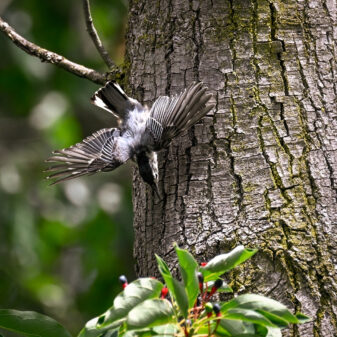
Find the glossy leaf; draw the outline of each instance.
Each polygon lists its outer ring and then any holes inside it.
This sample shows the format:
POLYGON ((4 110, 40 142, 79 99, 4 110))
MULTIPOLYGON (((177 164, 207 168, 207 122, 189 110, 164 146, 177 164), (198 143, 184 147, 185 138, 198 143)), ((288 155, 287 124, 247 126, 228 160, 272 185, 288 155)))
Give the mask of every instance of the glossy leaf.
POLYGON ((281 329, 277 328, 269 327, 267 329, 267 333, 265 337, 282 337, 282 334, 281 329))
POLYGON ((300 323, 300 320, 289 311, 286 306, 275 300, 265 297, 261 295, 251 294, 244 294, 246 295, 241 295, 222 305, 221 310, 224 314, 231 309, 237 308, 254 310, 258 312, 266 317, 273 323, 278 326, 285 326, 289 323, 300 323))
MULTIPOLYGON (((146 329, 142 330, 129 330, 127 331, 123 334, 119 335, 119 337, 149 337, 153 336, 153 334, 150 329, 146 329)), ((104 335, 103 337, 105 337, 104 335)))
POLYGON ((247 309, 239 308, 234 308, 236 309, 231 309, 227 311, 224 315, 224 319, 239 320, 249 322, 265 326, 269 326, 274 327, 276 326, 267 318, 263 315, 256 311, 247 309))
POLYGON ((165 324, 173 322, 174 316, 173 318, 174 312, 171 304, 169 301, 160 299, 151 299, 145 301, 138 305, 129 312, 126 321, 128 329, 139 329, 152 326, 165 324))
MULTIPOLYGON (((208 324, 205 324, 203 325, 197 329, 196 328, 195 334, 198 336, 208 336, 209 332, 209 329, 208 324)), ((228 332, 225 331, 221 329, 220 324, 216 332, 220 331, 221 333, 217 334, 218 335, 225 336, 229 336, 228 332), (223 333, 221 332, 225 332, 223 333)), ((210 330, 213 331, 215 327, 215 323, 214 321, 210 321, 210 330)), ((193 337, 193 334, 192 335, 193 337)))
POLYGON ((148 299, 155 298, 159 296, 162 288, 163 288, 163 284, 156 279, 148 278, 141 278, 131 283, 115 298, 112 309, 108 311, 108 313, 105 318, 104 322, 101 326, 108 324, 110 322, 125 316, 130 310, 140 303, 148 299))
POLYGON ((178 330, 178 328, 176 324, 167 324, 163 325, 157 326, 152 329, 156 336, 160 337, 160 336, 164 337, 165 336, 173 336, 178 330))
MULTIPOLYGON (((130 330, 126 331, 124 334, 118 335, 121 337, 148 337, 152 336, 161 337, 173 337, 174 335, 178 330, 178 329, 177 325, 173 324, 164 324, 166 325, 161 325, 153 327, 150 329, 144 328, 146 329, 130 330)), ((104 335, 103 337, 108 337, 104 335)))
POLYGON ((120 324, 122 324, 124 320, 120 320, 114 324, 112 324, 108 327, 99 327, 99 323, 98 323, 101 316, 93 319, 87 322, 85 326, 80 332, 78 336, 79 337, 94 337, 103 336, 104 333, 108 330, 112 332, 113 333, 118 331, 120 324))
POLYGON ((119 334, 119 328, 117 327, 118 328, 110 329, 103 334, 102 337, 117 337, 119 336, 118 332, 119 334))
POLYGON ((258 337, 282 337, 282 333, 280 328, 273 327, 269 327, 258 325, 256 325, 255 328, 256 332, 255 332, 258 337))
POLYGON ((142 302, 148 299, 159 297, 163 284, 157 280, 150 278, 141 278, 131 283, 115 298, 113 307, 103 314, 89 321, 80 333, 79 337, 97 337, 105 331, 109 329, 116 328, 124 322, 129 311, 142 302))
POLYGON ((6 330, 13 331, 25 335, 30 335, 36 337, 71 337, 71 335, 63 326, 53 319, 49 317, 35 312, 29 311, 21 311, 4 309, 0 309, 0 327, 6 330))
MULTIPOLYGON (((178 327, 174 324, 164 324, 166 325, 161 325, 153 327, 149 329, 145 328, 146 329, 129 330, 119 335, 121 337, 148 337, 152 336, 161 337, 172 337, 178 331, 178 327)), ((109 337, 104 335, 103 337, 109 337)))
POLYGON ((253 324, 248 322, 244 322, 239 320, 235 320, 221 319, 220 324, 220 325, 223 329, 229 333, 229 336, 236 336, 234 337, 243 336, 247 336, 245 337, 251 336, 255 336, 255 329, 253 324))
POLYGON ((188 313, 188 304, 189 306, 188 298, 187 294, 183 285, 171 275, 171 273, 167 265, 163 259, 161 259, 157 254, 156 257, 158 263, 159 269, 168 289, 169 289, 170 292, 172 297, 174 298, 178 305, 181 311, 183 316, 186 318, 188 313))
POLYGON ((215 257, 208 262, 206 266, 200 268, 200 270, 204 276, 204 280, 205 282, 217 279, 219 275, 221 275, 237 266, 245 261, 254 255, 258 251, 255 249, 248 249, 243 246, 239 246, 234 249, 228 253, 219 255, 215 257))
POLYGON ((199 293, 199 284, 198 280, 197 275, 198 264, 192 255, 186 250, 178 248, 176 245, 175 250, 177 255, 181 273, 184 284, 185 290, 187 294, 188 298, 188 304, 189 308, 193 307, 195 303, 197 297, 199 293))
POLYGON ((311 321, 311 318, 301 313, 298 313, 295 315, 299 322, 301 323, 305 323, 311 321))
POLYGON ((277 315, 267 311, 262 310, 258 310, 258 312, 260 312, 262 314, 272 322, 278 327, 284 328, 288 326, 288 321, 285 319, 277 315))

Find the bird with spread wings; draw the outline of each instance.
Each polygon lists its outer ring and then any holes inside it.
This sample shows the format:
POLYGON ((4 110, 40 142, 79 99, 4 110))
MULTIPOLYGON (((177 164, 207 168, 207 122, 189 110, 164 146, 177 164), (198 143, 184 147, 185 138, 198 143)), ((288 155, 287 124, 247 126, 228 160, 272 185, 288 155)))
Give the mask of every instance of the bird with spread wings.
POLYGON ((118 128, 107 128, 99 130, 79 143, 68 148, 54 151, 52 156, 46 160, 53 163, 46 171, 51 173, 46 179, 56 179, 53 184, 86 175, 113 170, 131 158, 137 162, 140 174, 144 181, 149 184, 158 195, 158 173, 157 152, 168 146, 173 139, 195 124, 213 108, 215 104, 208 104, 213 94, 207 93, 207 89, 201 82, 192 84, 181 93, 170 97, 166 96, 159 96, 150 109, 142 105, 136 100, 127 96, 118 84, 109 81, 104 87, 95 92, 91 100, 93 104, 108 111, 117 117, 120 122, 118 128))

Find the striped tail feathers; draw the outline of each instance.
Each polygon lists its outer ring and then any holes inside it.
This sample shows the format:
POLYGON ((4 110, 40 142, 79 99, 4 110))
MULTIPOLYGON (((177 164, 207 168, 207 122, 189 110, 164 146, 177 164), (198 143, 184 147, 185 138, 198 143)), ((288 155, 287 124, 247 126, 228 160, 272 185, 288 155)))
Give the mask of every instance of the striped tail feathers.
POLYGON ((102 129, 93 134, 93 135, 86 138, 81 142, 68 148, 54 151, 52 156, 45 161, 47 162, 58 163, 49 167, 44 171, 51 173, 46 179, 57 179, 51 185, 75 178, 85 175, 90 175, 102 171, 111 171, 123 163, 113 158, 114 146, 114 139, 120 132, 116 129, 102 129))
POLYGON ((116 118, 124 120, 126 116, 129 111, 134 109, 136 106, 140 106, 139 102, 131 98, 129 98, 118 84, 112 81, 106 83, 106 85, 95 92, 91 99, 91 103, 113 114, 116 118))

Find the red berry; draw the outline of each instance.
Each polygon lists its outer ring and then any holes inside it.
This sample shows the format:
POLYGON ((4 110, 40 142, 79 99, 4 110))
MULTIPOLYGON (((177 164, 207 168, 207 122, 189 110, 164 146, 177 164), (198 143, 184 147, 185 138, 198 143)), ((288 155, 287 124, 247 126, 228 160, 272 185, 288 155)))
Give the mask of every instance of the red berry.
POLYGON ((168 288, 167 287, 163 287, 161 291, 161 299, 167 298, 166 297, 168 293, 168 288))
POLYGON ((199 285, 200 292, 203 293, 203 284, 204 278, 201 272, 198 272, 197 277, 198 277, 199 285))
POLYGON ((202 262, 199 264, 203 267, 205 267, 207 264, 207 262, 202 262))
POLYGON ((211 289, 210 294, 209 292, 209 296, 210 298, 213 294, 214 296, 214 294, 217 290, 217 289, 214 285, 211 289))

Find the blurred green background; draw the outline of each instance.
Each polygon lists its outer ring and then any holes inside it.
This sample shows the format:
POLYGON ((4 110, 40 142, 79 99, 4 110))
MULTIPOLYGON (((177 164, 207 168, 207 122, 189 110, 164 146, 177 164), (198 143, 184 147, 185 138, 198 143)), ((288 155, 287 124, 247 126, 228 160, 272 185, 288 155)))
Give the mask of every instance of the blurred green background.
MULTIPOLYGON (((77 333, 86 321, 104 311, 111 305, 113 297, 120 291, 118 276, 125 273, 131 281, 134 277, 132 254, 133 233, 132 228, 131 180, 130 165, 123 166, 114 172, 73 180, 57 186, 48 186, 43 169, 47 167, 44 161, 52 150, 69 146, 101 128, 114 126, 116 122, 112 115, 91 105, 89 99, 98 86, 49 64, 41 63, 38 59, 26 54, 11 43, 4 35, 0 35, 0 307, 39 311, 58 319, 73 333, 77 333)), ((22 35, 36 44, 56 52, 73 61, 104 72, 106 69, 86 31, 82 7, 83 1, 0 0, 0 15, 22 35)), ((92 0, 92 13, 97 30, 114 60, 118 63, 123 62, 124 46, 124 33, 127 17, 127 2, 123 0, 92 0)), ((2 332, 4 336, 9 336, 8 332, 2 332)))

